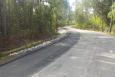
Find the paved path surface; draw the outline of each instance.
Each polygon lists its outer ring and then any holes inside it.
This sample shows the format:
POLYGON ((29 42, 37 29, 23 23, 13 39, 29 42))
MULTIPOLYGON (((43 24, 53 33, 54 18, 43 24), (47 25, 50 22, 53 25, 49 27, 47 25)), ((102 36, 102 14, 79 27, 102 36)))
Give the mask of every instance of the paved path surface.
POLYGON ((32 54, 26 56, 20 59, 6 65, 2 67, 0 67, 0 77, 115 77, 115 37, 109 36, 102 33, 88 31, 78 30, 71 28, 68 29, 71 31, 71 35, 67 38, 55 44, 44 49, 39 50, 39 51, 32 54))

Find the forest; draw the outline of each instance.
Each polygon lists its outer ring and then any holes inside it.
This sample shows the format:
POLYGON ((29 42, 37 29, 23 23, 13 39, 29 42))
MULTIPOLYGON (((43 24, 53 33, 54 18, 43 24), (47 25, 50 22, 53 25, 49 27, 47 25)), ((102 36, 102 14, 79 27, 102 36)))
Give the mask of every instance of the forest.
POLYGON ((57 34, 57 31, 58 27, 63 26, 68 23, 68 18, 69 10, 68 12, 69 6, 68 1, 66 0, 0 0, 0 52, 8 51, 13 49, 18 48, 18 50, 24 48, 23 45, 30 46, 32 45, 30 44, 38 44, 40 40, 50 39, 51 38, 57 34))
POLYGON ((13 52, 26 48, 30 47, 34 45, 38 45, 38 44, 51 39, 55 37, 55 36, 59 34, 57 32, 59 27, 62 27, 67 25, 71 25, 73 24, 75 28, 91 30, 98 31, 106 32, 108 33, 115 34, 115 0, 75 0, 74 4, 76 5, 75 11, 72 11, 72 6, 70 6, 69 0, 0 0, 0 53, 7 52, 7 51, 12 52, 13 52))
POLYGON ((85 29, 92 30, 105 32, 112 33, 112 34, 115 33, 115 0, 81 0, 81 2, 77 2, 80 0, 75 0, 77 1, 76 4, 76 9, 74 15, 75 13, 75 22, 76 26, 74 26, 81 29, 85 29))

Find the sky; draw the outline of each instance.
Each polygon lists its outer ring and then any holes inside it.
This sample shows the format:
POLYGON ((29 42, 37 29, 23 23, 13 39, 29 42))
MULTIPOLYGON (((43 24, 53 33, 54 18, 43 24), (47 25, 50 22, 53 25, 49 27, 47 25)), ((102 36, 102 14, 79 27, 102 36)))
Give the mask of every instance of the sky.
POLYGON ((72 11, 75 11, 75 4, 76 0, 69 0, 70 5, 72 9, 72 11))
POLYGON ((69 1, 72 11, 75 11, 76 3, 77 2, 81 2, 83 0, 69 0, 69 1))
MULTIPOLYGON (((78 3, 83 1, 81 0, 69 0, 69 3, 71 7, 72 12, 73 11, 75 11, 76 5, 76 1, 78 3)), ((93 13, 93 9, 90 9, 90 13, 93 13)))

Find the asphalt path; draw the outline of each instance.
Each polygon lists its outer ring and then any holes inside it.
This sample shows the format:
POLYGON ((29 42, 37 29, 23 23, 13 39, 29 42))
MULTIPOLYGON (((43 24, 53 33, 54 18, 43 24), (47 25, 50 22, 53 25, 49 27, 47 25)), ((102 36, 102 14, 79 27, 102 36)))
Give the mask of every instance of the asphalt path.
POLYGON ((68 28, 68 29, 71 33, 68 37, 54 44, 43 49, 38 50, 38 51, 23 57, 17 60, 0 67, 0 77, 115 77, 115 37, 110 36, 102 33, 90 31, 80 30, 72 28, 68 28))

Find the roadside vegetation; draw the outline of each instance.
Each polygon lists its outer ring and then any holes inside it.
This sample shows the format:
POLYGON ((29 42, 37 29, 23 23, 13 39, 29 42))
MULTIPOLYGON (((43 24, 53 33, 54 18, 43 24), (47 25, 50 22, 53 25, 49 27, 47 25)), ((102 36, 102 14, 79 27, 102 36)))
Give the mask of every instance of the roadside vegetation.
POLYGON ((115 0, 76 0, 75 5, 76 3, 76 7, 75 11, 72 11, 72 8, 69 3, 71 1, 69 0, 0 0, 0 57, 4 56, 4 55, 8 54, 27 48, 43 43, 45 41, 50 40, 53 38, 55 38, 58 33, 57 32, 59 27, 62 27, 66 25, 71 25, 73 24, 75 28, 91 30, 98 31, 107 32, 113 34, 115 34, 115 0))
POLYGON ((68 20, 69 11, 67 10, 71 9, 69 7, 68 0, 0 0, 0 55, 1 53, 0 57, 2 56, 1 52, 2 53, 12 51, 16 51, 22 49, 23 49, 26 47, 30 47, 34 45, 38 44, 46 40, 53 38, 57 33, 58 27, 65 26, 63 25, 67 24, 69 19, 68 20))
POLYGON ((115 0, 82 0, 81 2, 77 1, 79 2, 76 2, 75 19, 75 23, 76 25, 74 27, 82 29, 92 30, 106 32, 114 34, 113 33, 115 34, 115 0))

